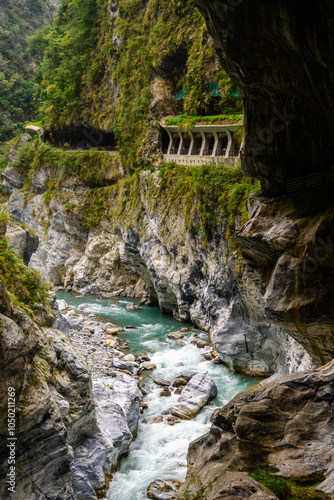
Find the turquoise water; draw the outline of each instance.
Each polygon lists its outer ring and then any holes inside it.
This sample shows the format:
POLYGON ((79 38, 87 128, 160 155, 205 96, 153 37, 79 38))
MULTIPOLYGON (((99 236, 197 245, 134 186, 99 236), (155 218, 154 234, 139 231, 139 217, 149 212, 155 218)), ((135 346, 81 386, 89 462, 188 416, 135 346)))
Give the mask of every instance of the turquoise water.
POLYGON ((193 420, 185 421, 171 426, 166 423, 167 415, 163 415, 163 422, 153 424, 152 419, 170 410, 180 395, 173 395, 169 397, 160 397, 161 388, 152 382, 152 378, 160 377, 172 381, 180 374, 190 372, 208 372, 218 387, 218 397, 212 402, 221 407, 239 393, 260 380, 231 373, 224 365, 216 365, 202 357, 209 349, 199 349, 190 342, 198 339, 195 334, 201 339, 208 340, 208 334, 194 328, 189 332, 183 333, 184 337, 181 341, 166 338, 169 333, 191 325, 181 323, 162 313, 158 307, 141 307, 134 311, 126 311, 125 306, 139 302, 128 298, 119 298, 99 300, 92 296, 78 297, 68 293, 58 293, 56 297, 64 299, 74 310, 101 315, 120 327, 134 326, 134 329, 125 330, 118 335, 128 342, 130 348, 127 352, 138 354, 148 354, 157 367, 153 372, 144 372, 148 378, 145 382, 148 393, 145 397, 148 407, 141 416, 136 440, 132 443, 130 455, 122 460, 120 469, 115 473, 108 494, 108 500, 140 500, 147 499, 146 490, 151 481, 155 479, 167 479, 171 478, 183 481, 186 475, 186 456, 189 443, 206 432, 210 426, 210 417, 215 407, 207 406, 201 410, 193 420), (114 301, 119 301, 118 305, 110 303, 114 301))

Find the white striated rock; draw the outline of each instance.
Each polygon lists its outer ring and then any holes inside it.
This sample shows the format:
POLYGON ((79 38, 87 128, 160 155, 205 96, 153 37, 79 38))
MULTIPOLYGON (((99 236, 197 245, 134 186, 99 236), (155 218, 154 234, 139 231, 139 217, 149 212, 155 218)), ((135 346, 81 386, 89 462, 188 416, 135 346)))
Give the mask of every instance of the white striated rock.
POLYGON ((59 299, 56 301, 58 306, 59 311, 63 311, 67 309, 68 309, 68 305, 65 300, 61 299, 59 299))
POLYGON ((217 387, 207 372, 205 373, 200 373, 193 376, 184 388, 176 404, 172 407, 171 411, 172 415, 185 419, 192 419, 203 406, 209 401, 213 399, 217 396, 217 387))

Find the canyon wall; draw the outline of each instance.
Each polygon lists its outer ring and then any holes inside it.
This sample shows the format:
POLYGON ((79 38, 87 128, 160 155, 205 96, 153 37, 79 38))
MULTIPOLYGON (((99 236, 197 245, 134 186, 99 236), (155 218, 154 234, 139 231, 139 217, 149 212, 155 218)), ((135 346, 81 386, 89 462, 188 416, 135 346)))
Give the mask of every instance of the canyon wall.
POLYGON ((333 163, 334 130, 333 125, 333 89, 331 75, 334 62, 334 54, 332 46, 332 23, 334 7, 329 0, 315 6, 312 2, 300 3, 296 1, 281 0, 268 4, 260 0, 240 1, 217 1, 195 0, 196 4, 206 19, 208 29, 214 41, 222 65, 239 88, 243 96, 245 109, 245 151, 242 163, 245 174, 261 178, 266 191, 273 193, 284 191, 284 178, 298 177, 307 173, 329 170, 333 163))
MULTIPOLYGON (((200 227, 196 196, 190 200, 195 208, 191 216, 185 217, 182 196, 169 203, 172 195, 171 187, 166 185, 161 192, 165 179, 157 172, 143 171, 128 181, 133 191, 125 196, 121 189, 122 179, 107 191, 102 193, 104 206, 99 223, 89 229, 83 215, 83 209, 90 192, 89 187, 75 177, 66 178, 56 190, 50 191, 47 186, 53 182, 55 171, 43 167, 30 172, 31 185, 27 192, 16 188, 24 182, 24 175, 11 164, 3 171, 4 186, 12 191, 7 208, 14 218, 32 229, 38 241, 33 253, 25 251, 27 243, 22 240, 22 245, 17 249, 21 255, 29 254, 28 265, 41 272, 43 278, 62 288, 85 294, 93 293, 108 297, 122 295, 141 298, 143 303, 158 303, 161 310, 182 321, 190 321, 198 327, 210 332, 212 341, 219 355, 219 359, 235 371, 253 375, 268 375, 279 369, 289 372, 312 366, 314 362, 301 346, 267 318, 260 303, 260 293, 247 274, 245 266, 224 236, 224 226, 213 222, 209 241, 200 227), (113 211, 127 195, 127 202, 122 213, 113 211)), ((93 202, 87 218, 93 217, 95 208, 93 202)), ((177 178, 170 182, 172 186, 181 179, 177 178)), ((171 174, 179 176, 175 167, 171 174)), ((58 170, 55 174, 60 178, 62 173, 58 170)))

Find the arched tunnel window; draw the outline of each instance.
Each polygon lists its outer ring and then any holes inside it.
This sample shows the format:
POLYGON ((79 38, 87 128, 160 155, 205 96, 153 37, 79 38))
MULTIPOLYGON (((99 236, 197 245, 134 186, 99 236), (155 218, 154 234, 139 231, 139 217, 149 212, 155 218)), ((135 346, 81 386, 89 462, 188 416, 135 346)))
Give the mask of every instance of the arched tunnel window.
POLYGON ((163 154, 167 154, 168 149, 170 140, 167 132, 164 128, 160 127, 161 140, 162 150, 163 154))

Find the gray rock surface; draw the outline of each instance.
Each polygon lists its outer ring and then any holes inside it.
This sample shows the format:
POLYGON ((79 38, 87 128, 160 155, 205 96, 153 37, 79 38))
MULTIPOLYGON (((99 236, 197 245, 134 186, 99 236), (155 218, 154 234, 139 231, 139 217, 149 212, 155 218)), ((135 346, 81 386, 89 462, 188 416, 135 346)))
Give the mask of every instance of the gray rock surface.
MULTIPOLYGON (((7 387, 14 387, 16 394, 16 435, 17 439, 16 454, 17 468, 15 500, 33 499, 44 500, 56 498, 60 500, 96 500, 96 494, 106 493, 110 473, 122 456, 128 452, 129 445, 136 433, 139 414, 139 405, 142 397, 137 380, 125 374, 117 373, 111 378, 98 379, 92 394, 91 379, 85 360, 91 355, 85 349, 85 331, 92 335, 89 330, 78 331, 78 327, 93 322, 92 318, 66 311, 73 324, 76 317, 76 330, 71 328, 69 337, 80 339, 80 352, 72 346, 67 335, 53 328, 43 328, 13 307, 8 294, 0 281, 0 335, 1 377, 3 382, 0 386, 0 457, 0 498, 6 498, 6 476, 8 472, 7 425, 7 387)), ((106 336, 104 329, 96 321, 94 329, 106 336)), ((100 342, 98 333, 92 338, 100 342)), ((66 324, 71 324, 67 318, 62 317, 66 324)), ((108 370, 108 366, 104 366, 104 376, 108 370)), ((99 370, 103 370, 100 362, 99 370)))
POLYGON ((186 481, 180 490, 180 497, 188 487, 192 490, 192 482, 199 478, 205 489, 212 482, 212 486, 224 483, 224 471, 230 470, 248 471, 270 466, 276 470, 278 475, 289 478, 305 477, 317 472, 323 472, 328 478, 316 488, 334 495, 333 473, 334 459, 334 425, 332 417, 332 403, 334 395, 334 361, 316 370, 282 376, 265 382, 259 386, 239 394, 223 408, 215 411, 211 417, 212 427, 208 433, 191 443, 188 453, 188 472, 186 481))
POLYGON ((172 415, 185 419, 192 419, 205 404, 217 396, 217 388, 210 376, 206 373, 200 373, 195 375, 194 375, 183 389, 178 400, 171 410, 172 415))
POLYGON ((163 480, 159 480, 159 479, 152 482, 149 486, 147 490, 147 494, 148 498, 156 500, 168 500, 176 496, 174 496, 181 484, 180 482, 172 479, 163 480))
MULTIPOLYGON (((24 194, 14 190, 9 201, 9 210, 16 219, 35 228, 39 239, 38 249, 31 257, 29 265, 38 270, 46 280, 82 293, 98 293, 108 297, 119 295, 144 297, 145 303, 158 303, 163 311, 183 320, 190 321, 200 328, 210 332, 212 341, 225 363, 234 371, 257 375, 268 375, 275 371, 282 352, 281 345, 287 340, 284 332, 269 321, 261 305, 260 293, 245 273, 236 272, 236 267, 240 267, 232 257, 228 257, 229 250, 218 228, 214 240, 204 246, 200 236, 196 236, 186 227, 184 219, 176 208, 170 208, 167 226, 163 206, 153 207, 146 193, 151 182, 156 184, 160 182, 156 173, 142 171, 140 193, 143 218, 142 227, 127 227, 120 221, 109 221, 102 219, 99 226, 89 231, 83 226, 81 216, 64 209, 64 200, 70 195, 71 201, 79 212, 85 186, 78 187, 75 179, 67 179, 46 207, 38 188, 31 186, 34 191, 28 201, 24 201, 24 194)), ((283 363, 282 367, 299 365, 296 361, 290 365, 283 363)), ((46 167, 40 176, 49 175, 46 167)))

